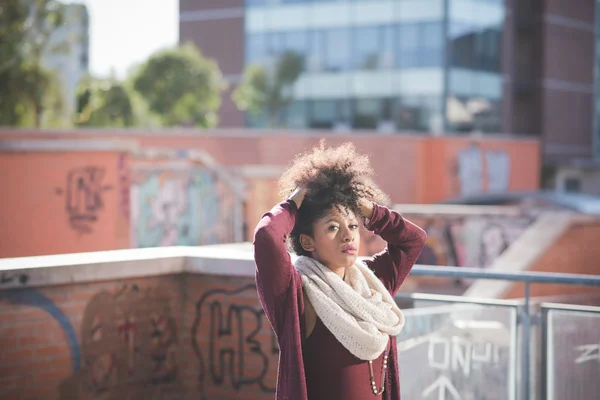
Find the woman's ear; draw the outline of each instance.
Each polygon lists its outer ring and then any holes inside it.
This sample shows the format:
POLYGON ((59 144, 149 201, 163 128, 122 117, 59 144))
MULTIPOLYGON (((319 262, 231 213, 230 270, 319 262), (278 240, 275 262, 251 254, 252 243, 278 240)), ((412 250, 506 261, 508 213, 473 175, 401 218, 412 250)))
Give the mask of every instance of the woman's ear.
POLYGON ((300 243, 304 250, 310 252, 314 251, 315 249, 314 245, 314 241, 310 236, 305 234, 301 234, 299 240, 300 238, 300 243))

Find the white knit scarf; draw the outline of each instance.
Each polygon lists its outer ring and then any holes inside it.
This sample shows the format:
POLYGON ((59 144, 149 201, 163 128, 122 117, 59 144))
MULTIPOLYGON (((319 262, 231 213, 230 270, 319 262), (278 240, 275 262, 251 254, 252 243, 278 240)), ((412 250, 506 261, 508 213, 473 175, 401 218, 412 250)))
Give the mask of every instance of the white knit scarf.
POLYGON ((306 256, 300 256, 294 264, 301 275, 304 289, 319 318, 342 345, 358 358, 364 360, 374 360, 384 351, 388 343, 390 335, 398 335, 404 327, 404 316, 383 284, 367 266, 359 261, 346 269, 346 275, 344 279, 318 261, 306 256))

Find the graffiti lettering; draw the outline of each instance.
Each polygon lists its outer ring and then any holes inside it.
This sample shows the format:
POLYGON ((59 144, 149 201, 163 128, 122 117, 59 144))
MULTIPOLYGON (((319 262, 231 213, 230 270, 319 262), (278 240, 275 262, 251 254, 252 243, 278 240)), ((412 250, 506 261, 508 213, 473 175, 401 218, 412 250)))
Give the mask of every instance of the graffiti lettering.
POLYGON ((168 297, 152 289, 142 290, 134 285, 125 288, 115 295, 105 292, 99 293, 92 298, 86 307, 81 326, 81 344, 84 367, 61 384, 61 398, 82 398, 86 395, 96 395, 103 394, 103 398, 114 399, 128 398, 135 395, 141 398, 150 398, 160 394, 164 390, 171 390, 178 385, 178 372, 176 360, 177 332, 175 321, 171 314, 168 297))
POLYGON ((462 372, 466 377, 470 376, 472 370, 481 368, 481 364, 491 364, 498 365, 500 361, 500 347, 487 343, 475 344, 458 337, 446 338, 440 337, 430 339, 428 351, 428 361, 430 367, 444 371, 449 370, 458 371, 462 372))
POLYGON ((239 392, 244 386, 257 385, 265 392, 274 393, 278 350, 274 335, 265 319, 264 312, 259 305, 253 306, 241 304, 243 299, 247 299, 246 293, 255 293, 256 289, 254 283, 235 290, 215 290, 205 293, 196 304, 196 317, 192 329, 193 347, 200 363, 200 374, 199 379, 201 396, 206 394, 206 386, 211 383, 223 387, 230 387, 239 392))
POLYGON ((112 185, 104 185, 103 181, 105 173, 104 169, 96 166, 87 166, 85 167, 72 169, 68 172, 66 180, 66 189, 56 188, 56 194, 65 196, 65 206, 71 227, 80 234, 91 233, 93 224, 97 221, 99 211, 104 208, 103 195, 104 192, 112 189, 112 185))
POLYGON ((0 276, 0 284, 9 284, 14 282, 12 281, 17 281, 22 285, 24 285, 28 283, 29 277, 28 275, 23 273, 17 274, 12 275, 7 273, 2 273, 0 276))
POLYGON ((576 351, 582 352, 582 354, 575 360, 575 364, 582 364, 591 361, 595 361, 600 363, 600 344, 591 344, 589 345, 584 345, 576 347, 576 351))

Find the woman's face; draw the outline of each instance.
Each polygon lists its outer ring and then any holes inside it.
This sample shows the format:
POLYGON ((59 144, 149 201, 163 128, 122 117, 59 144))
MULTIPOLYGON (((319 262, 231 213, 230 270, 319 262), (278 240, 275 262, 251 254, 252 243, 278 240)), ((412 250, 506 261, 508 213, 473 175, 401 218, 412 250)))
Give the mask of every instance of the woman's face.
POLYGON ((354 213, 350 210, 342 208, 333 207, 324 217, 318 220, 313 223, 313 237, 306 235, 301 235, 300 239, 303 246, 306 250, 311 252, 311 256, 335 272, 342 277, 344 276, 344 269, 354 264, 358 255, 360 242, 359 221, 354 213))

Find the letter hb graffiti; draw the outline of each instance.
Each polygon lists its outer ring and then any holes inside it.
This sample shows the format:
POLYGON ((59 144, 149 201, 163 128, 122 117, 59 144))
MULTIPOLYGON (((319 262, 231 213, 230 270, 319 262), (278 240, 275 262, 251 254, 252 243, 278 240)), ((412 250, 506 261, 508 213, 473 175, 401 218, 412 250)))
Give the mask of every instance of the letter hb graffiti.
POLYGON ((65 196, 65 208, 67 212, 70 225, 73 229, 82 234, 92 232, 92 224, 98 220, 98 212, 103 209, 104 205, 102 196, 105 191, 112 189, 112 185, 103 185, 103 180, 106 172, 103 168, 95 166, 86 166, 84 167, 71 169, 67 174, 66 181, 66 189, 56 188, 56 194, 65 196))
POLYGON ((205 293, 196 304, 196 318, 192 327, 192 345, 200 363, 199 387, 201 398, 207 399, 206 386, 212 384, 221 388, 224 392, 232 389, 238 392, 246 385, 257 385, 263 392, 274 393, 278 352, 277 346, 270 328, 264 317, 264 312, 256 299, 256 306, 246 305, 250 294, 255 294, 256 288, 253 283, 236 290, 213 290, 205 293))

